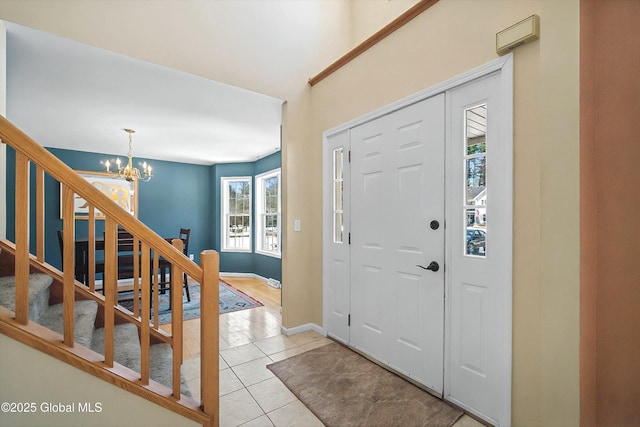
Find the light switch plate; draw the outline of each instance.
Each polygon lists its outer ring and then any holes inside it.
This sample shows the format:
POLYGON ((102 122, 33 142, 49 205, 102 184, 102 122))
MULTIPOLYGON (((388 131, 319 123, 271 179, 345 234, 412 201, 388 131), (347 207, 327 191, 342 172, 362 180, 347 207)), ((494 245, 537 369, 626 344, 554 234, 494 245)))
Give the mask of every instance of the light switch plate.
POLYGON ((297 232, 301 231, 301 220, 297 219, 295 220, 294 221, 294 231, 297 232))

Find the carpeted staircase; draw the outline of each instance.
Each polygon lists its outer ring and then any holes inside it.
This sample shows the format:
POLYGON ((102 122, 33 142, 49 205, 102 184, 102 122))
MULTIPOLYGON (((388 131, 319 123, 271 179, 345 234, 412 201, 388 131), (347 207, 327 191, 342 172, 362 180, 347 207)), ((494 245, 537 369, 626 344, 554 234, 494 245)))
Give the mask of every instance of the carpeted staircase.
MULTIPOLYGON (((49 288, 53 281, 49 275, 36 273, 29 276, 29 319, 62 335, 63 331, 63 317, 62 304, 49 305, 49 288)), ((95 328, 95 322, 98 306, 95 301, 84 300, 75 302, 75 342, 98 353, 104 354, 104 328, 95 328)), ((129 323, 114 326, 114 358, 116 362, 140 373, 141 349, 137 327, 129 323)), ((171 389, 172 353, 170 344, 155 344, 150 347, 150 375, 151 379, 171 389)), ((0 277, 0 305, 15 312, 15 278, 12 276, 0 277)), ((183 380, 181 387, 181 393, 186 396, 192 396, 183 380)))

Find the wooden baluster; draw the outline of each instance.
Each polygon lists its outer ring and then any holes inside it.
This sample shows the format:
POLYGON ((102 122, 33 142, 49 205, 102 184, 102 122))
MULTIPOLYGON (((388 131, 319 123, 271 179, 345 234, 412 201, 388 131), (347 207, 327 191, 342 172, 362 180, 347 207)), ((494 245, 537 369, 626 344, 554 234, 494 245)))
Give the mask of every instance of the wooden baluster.
POLYGON ((75 248, 75 231, 74 208, 73 204, 74 196, 74 191, 70 188, 64 185, 63 190, 63 259, 62 263, 63 267, 63 308, 64 334, 64 342, 68 347, 73 347, 75 341, 74 336, 75 274, 74 266, 75 248))
POLYGON ((36 256, 38 261, 44 262, 44 249, 45 245, 44 232, 44 170, 41 166, 37 165, 36 168, 35 184, 36 188, 36 256))
MULTIPOLYGON (((180 399, 180 392, 181 378, 180 374, 183 357, 183 318, 182 273, 176 265, 171 266, 170 294, 172 309, 172 319, 173 353, 173 396, 180 399)), ((173 239, 172 244, 176 248, 183 254, 183 243, 181 239, 173 239)))
MULTIPOLYGON (((87 244, 88 264, 88 273, 87 284, 91 292, 95 292, 95 264, 96 266, 95 257, 95 210, 93 205, 88 205, 88 240, 87 244)), ((104 273, 103 275, 103 290, 104 288, 104 273)))
POLYGON ((159 294, 158 277, 157 273, 158 271, 159 259, 157 251, 154 250, 153 265, 153 273, 154 271, 153 278, 153 300, 154 328, 157 329, 159 328, 159 294))
POLYGON ((210 425, 214 427, 219 426, 219 315, 219 254, 213 250, 202 251, 200 258, 203 271, 203 278, 201 288, 201 375, 201 397, 202 409, 212 420, 210 425))
POLYGON ((16 321, 22 324, 28 324, 28 297, 29 275, 29 162, 28 158, 17 150, 16 155, 15 210, 15 242, 16 246, 15 261, 15 317, 16 321))
POLYGON ((133 296, 134 294, 133 303, 133 311, 136 316, 140 313, 139 308, 139 294, 140 286, 139 282, 140 278, 140 272, 139 270, 140 266, 139 262, 140 262, 139 252, 140 246, 140 241, 136 237, 132 235, 133 261, 133 296))
POLYGON ((117 291, 117 272, 118 268, 117 251, 117 224, 112 218, 108 217, 105 220, 105 240, 104 244, 105 260, 105 270, 103 284, 105 296, 104 321, 104 347, 105 364, 109 367, 113 367, 114 359, 114 310, 117 291))
MULTIPOLYGON (((142 302, 140 339, 141 343, 141 382, 145 385, 149 384, 149 380, 150 370, 149 366, 150 336, 150 307, 151 299, 150 254, 150 247, 142 242, 142 302)), ((137 289, 134 295, 134 301, 138 299, 137 289)), ((135 314, 139 313, 136 308, 135 314)))

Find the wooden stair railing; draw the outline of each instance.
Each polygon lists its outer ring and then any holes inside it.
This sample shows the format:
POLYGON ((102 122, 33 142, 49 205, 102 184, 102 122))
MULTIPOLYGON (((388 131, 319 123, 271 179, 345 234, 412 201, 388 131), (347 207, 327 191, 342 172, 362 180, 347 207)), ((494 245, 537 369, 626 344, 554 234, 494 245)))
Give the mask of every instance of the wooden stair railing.
MULTIPOLYGON (((140 376, 133 381, 122 376, 111 379, 113 383, 149 399, 149 390, 162 390, 149 379, 149 347, 152 341, 160 339, 172 346, 172 395, 157 393, 150 400, 207 426, 217 426, 219 422, 218 393, 218 301, 219 259, 216 251, 208 250, 201 252, 201 266, 186 258, 182 251, 182 240, 176 239, 170 244, 111 200, 74 171, 0 115, 0 139, 16 151, 15 212, 15 325, 10 325, 14 337, 18 335, 17 330, 30 323, 28 319, 28 287, 30 267, 36 261, 49 269, 44 259, 44 177, 46 173, 62 184, 63 240, 62 278, 63 320, 63 344, 70 352, 74 353, 74 309, 75 295, 79 293, 95 300, 104 310, 105 345, 102 377, 116 374, 114 358, 114 326, 117 318, 129 321, 139 328, 142 352, 140 376), (180 393, 180 370, 183 355, 182 316, 182 283, 183 272, 201 284, 201 405, 194 405, 180 393), (141 248, 140 255, 134 251, 134 293, 141 291, 140 303, 135 299, 133 315, 117 305, 117 231, 119 226, 131 234, 135 245, 141 248), (89 278, 87 286, 75 280, 74 258, 75 224, 73 200, 75 193, 83 198, 89 205, 88 245, 89 249, 89 278), (172 311, 171 334, 161 331, 158 326, 158 287, 157 270, 159 257, 166 259, 172 266, 170 292, 172 311), (103 277, 104 297, 95 292, 95 210, 101 211, 105 219, 105 271, 103 277), (35 230, 30 230, 30 163, 35 164, 35 230), (35 232, 36 252, 35 261, 29 249, 29 232, 35 232), (155 299, 152 305, 152 288, 155 299), (151 305, 155 311, 151 317, 151 305)), ((77 366, 88 372, 95 373, 95 361, 64 357, 58 357, 65 361, 76 360, 78 364, 88 363, 92 366, 77 366)), ((46 352, 55 355, 60 353, 60 343, 52 343, 53 350, 46 352)))

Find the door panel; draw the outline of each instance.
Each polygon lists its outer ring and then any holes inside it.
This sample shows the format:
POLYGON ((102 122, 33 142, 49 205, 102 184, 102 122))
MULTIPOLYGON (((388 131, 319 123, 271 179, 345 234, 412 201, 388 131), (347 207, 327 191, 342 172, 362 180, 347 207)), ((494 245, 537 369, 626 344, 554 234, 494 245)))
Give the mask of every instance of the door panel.
POLYGON ((386 120, 376 120, 362 127, 351 130, 351 143, 352 197, 351 201, 352 217, 351 257, 352 261, 351 292, 351 345, 373 356, 386 363, 389 355, 386 342, 389 326, 386 307, 391 294, 387 285, 389 281, 389 269, 385 265, 388 249, 388 236, 381 224, 387 224, 391 218, 386 198, 390 191, 389 172, 385 165, 389 150, 385 142, 388 135, 386 120))
POLYGON ((430 221, 444 222, 444 95, 439 95, 352 129, 351 137, 352 163, 352 265, 351 344, 358 349, 432 389, 438 393, 442 392, 444 281, 443 269, 435 272, 425 270, 417 265, 428 266, 430 262, 444 263, 444 227, 432 230, 430 221))

